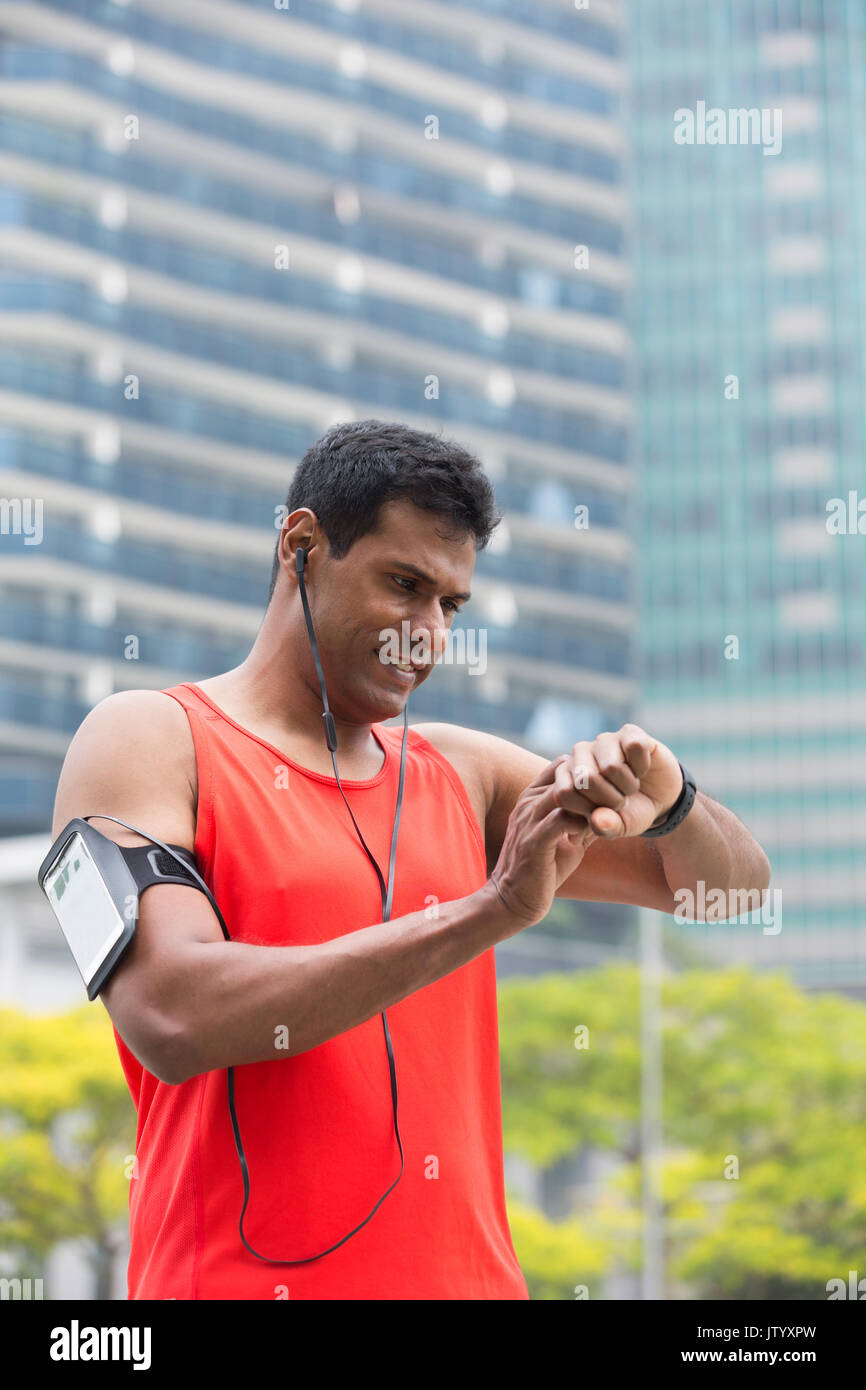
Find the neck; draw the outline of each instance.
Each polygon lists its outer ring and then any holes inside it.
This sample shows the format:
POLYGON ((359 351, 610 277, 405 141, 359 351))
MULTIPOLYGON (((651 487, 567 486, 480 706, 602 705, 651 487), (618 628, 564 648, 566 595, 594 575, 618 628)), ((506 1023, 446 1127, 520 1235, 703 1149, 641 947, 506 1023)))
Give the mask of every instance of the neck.
MULTIPOLYGON (((295 612, 279 619, 271 607, 267 611, 250 653, 242 663, 219 677, 222 688, 244 707, 250 719, 282 730, 289 738, 308 743, 311 747, 326 746, 322 696, 307 628, 299 601, 295 612), (303 661, 287 660, 287 653, 305 652, 303 661)), ((328 688, 328 703, 334 718, 338 743, 338 755, 359 756, 378 749, 369 723, 352 722, 338 716, 334 704, 335 691, 328 688)))

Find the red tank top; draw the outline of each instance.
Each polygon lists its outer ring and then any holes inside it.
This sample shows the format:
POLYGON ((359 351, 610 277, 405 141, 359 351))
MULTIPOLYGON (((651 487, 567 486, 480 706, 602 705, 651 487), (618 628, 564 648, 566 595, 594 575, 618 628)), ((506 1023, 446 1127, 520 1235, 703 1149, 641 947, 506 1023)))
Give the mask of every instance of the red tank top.
MULTIPOLYGON (((264 1263, 246 1250, 237 1231, 244 1187, 231 1127, 226 1070, 206 1072, 176 1087, 161 1082, 140 1065, 115 1030, 118 1052, 137 1111, 136 1174, 130 1182, 129 1299, 528 1299, 528 1291, 514 1252, 505 1207, 495 961, 493 949, 387 1009, 398 1088, 398 1120, 405 1158, 403 1176, 367 1224, 338 1249, 314 1262, 295 1265, 264 1263)), ((164 691, 186 709, 194 742, 199 785, 195 848, 199 871, 219 904, 232 939, 260 945, 315 944, 383 920, 380 888, 334 778, 305 769, 228 717, 195 684, 185 683, 164 691)), ((378 1016, 302 1054, 235 1068, 235 1105, 252 1187, 243 1230, 253 1248, 270 1259, 306 1257, 331 1246, 363 1219, 400 1172, 382 1018, 378 1016)), ((455 767, 410 726, 391 919, 469 894, 486 881, 485 850, 477 819, 455 767)), ((386 756, 381 772, 366 781, 341 780, 359 827, 386 880, 397 792, 402 728, 371 727, 386 756)))

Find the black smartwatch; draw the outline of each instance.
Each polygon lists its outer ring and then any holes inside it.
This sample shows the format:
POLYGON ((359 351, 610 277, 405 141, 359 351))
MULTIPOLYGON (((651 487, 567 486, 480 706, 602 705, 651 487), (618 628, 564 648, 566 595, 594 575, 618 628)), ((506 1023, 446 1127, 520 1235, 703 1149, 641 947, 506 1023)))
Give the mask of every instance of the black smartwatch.
POLYGON ((683 778, 683 786, 678 798, 669 811, 665 819, 659 824, 651 827, 641 833, 643 837, 656 837, 667 834, 681 824, 693 806, 697 791, 695 780, 681 762, 679 764, 683 778))

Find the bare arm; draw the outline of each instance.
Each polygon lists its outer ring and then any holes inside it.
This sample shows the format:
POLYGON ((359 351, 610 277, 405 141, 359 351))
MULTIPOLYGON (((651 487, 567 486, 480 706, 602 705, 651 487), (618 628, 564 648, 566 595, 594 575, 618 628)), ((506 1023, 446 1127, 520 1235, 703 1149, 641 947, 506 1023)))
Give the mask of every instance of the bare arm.
MULTIPOLYGON (((135 935, 101 997, 121 1037, 146 1069, 165 1082, 178 1084, 204 1071, 296 1055, 356 1026, 465 963, 545 915, 560 877, 578 862, 583 846, 556 846, 564 831, 584 822, 556 808, 550 775, 524 800, 503 852, 500 875, 466 897, 438 904, 438 915, 428 919, 424 910, 363 928, 315 946, 277 947, 226 941, 210 902, 199 890, 175 884, 157 885, 143 893, 135 935), (288 1029, 287 1048, 279 1031, 288 1029)), ((121 817, 169 843, 194 848, 195 816, 189 772, 191 737, 183 708, 160 692, 132 691, 109 697, 88 714, 68 750, 55 802, 54 835, 74 816, 98 812, 121 817)), ((146 842, 108 819, 92 822, 104 833, 124 845, 146 842)))
MULTIPOLYGON (((699 790, 694 805, 682 824, 665 836, 642 840, 637 832, 616 838, 594 837, 573 873, 560 882, 556 895, 561 898, 616 902, 643 906, 672 914, 678 907, 677 894, 686 890, 699 898, 698 885, 702 880, 707 894, 721 890, 734 905, 729 915, 746 910, 738 905, 744 895, 751 895, 755 908, 760 907, 770 881, 771 867, 763 849, 733 812, 699 790)), ((496 860, 515 800, 546 762, 540 755, 485 732, 440 724, 420 727, 422 733, 461 758, 476 757, 488 780, 486 836, 488 867, 496 860)), ((681 778, 674 758, 674 774, 668 801, 678 796, 681 778)), ((603 733, 595 743, 601 755, 617 736, 603 733)), ((622 807, 623 795, 611 788, 618 795, 596 804, 622 807)), ((721 910, 708 904, 708 920, 726 920, 721 910)), ((561 803, 577 807, 581 798, 561 803)), ((591 745, 574 745, 587 752, 591 745)))
POLYGON ((704 897, 721 890, 726 902, 721 907, 708 902, 703 921, 721 921, 748 909, 739 906, 747 897, 750 910, 760 910, 770 883, 771 867, 766 855, 737 816, 726 807, 698 790, 693 807, 683 822, 667 835, 649 842, 658 854, 672 897, 687 891, 693 901, 702 899, 698 880, 704 881, 704 897))
MULTIPOLYGON (((309 946, 272 947, 220 940, 188 942, 185 948, 159 954, 152 970, 163 977, 169 1016, 184 1019, 167 1080, 178 1081, 209 1070, 297 1055, 357 1026, 411 994, 465 964, 520 928, 488 884, 469 896, 438 905, 438 919, 427 920, 424 910, 349 932, 328 942, 309 946)), ((158 903, 151 905, 154 917, 161 911, 158 903)))

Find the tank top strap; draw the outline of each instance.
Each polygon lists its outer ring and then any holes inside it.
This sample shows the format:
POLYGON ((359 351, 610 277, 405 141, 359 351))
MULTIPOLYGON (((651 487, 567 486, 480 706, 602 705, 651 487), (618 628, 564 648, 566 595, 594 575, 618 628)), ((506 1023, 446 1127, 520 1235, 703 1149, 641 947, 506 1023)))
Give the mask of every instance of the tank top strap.
POLYGON ((190 684, 183 683, 160 691, 176 700, 186 711, 194 745, 198 787, 194 849, 201 873, 207 882, 211 883, 215 837, 213 756, 207 724, 216 717, 190 684))

